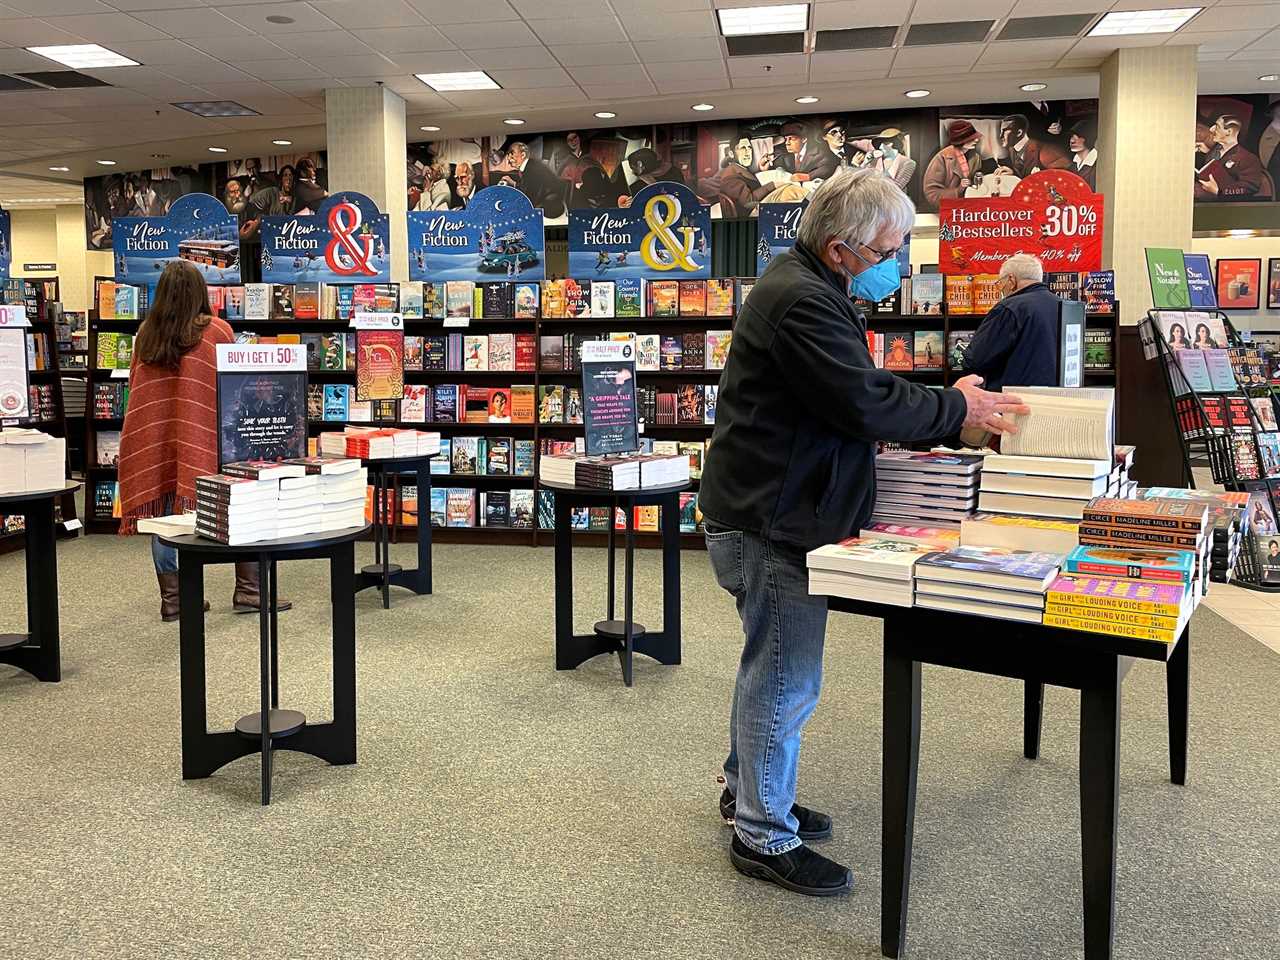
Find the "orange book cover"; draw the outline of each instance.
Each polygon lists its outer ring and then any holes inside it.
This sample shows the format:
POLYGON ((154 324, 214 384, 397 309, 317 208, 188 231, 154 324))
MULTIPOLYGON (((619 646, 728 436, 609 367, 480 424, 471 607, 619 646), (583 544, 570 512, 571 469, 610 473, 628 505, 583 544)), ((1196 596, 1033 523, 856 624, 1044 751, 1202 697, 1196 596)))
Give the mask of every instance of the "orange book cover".
POLYGON ((705 280, 679 280, 679 312, 681 316, 689 316, 698 317, 705 316, 707 312, 707 289, 705 280))
POLYGON ((115 292, 116 284, 111 281, 101 281, 98 286, 98 305, 99 319, 115 319, 115 292))
POLYGON ((945 293, 948 315, 968 315, 973 313, 974 309, 973 286, 973 277, 968 275, 947 275, 945 279, 945 293))
POLYGON ((533 385, 512 385, 511 390, 511 423, 535 423, 536 400, 535 395, 535 389, 533 385))
POLYGON ((985 315, 1001 300, 1001 296, 998 285, 999 275, 981 274, 972 277, 972 313, 985 315))

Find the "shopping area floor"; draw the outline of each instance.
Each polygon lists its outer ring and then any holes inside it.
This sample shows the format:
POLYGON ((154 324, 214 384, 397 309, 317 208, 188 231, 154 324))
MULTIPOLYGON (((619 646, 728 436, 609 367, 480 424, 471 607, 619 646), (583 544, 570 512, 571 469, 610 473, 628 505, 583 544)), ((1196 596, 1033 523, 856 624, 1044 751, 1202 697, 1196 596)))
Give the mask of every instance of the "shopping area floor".
MULTIPOLYGON (((829 627, 824 697, 804 739, 801 799, 834 815, 836 835, 820 849, 854 868, 858 885, 849 897, 809 900, 739 876, 726 859, 729 832, 715 812, 727 714, 740 638, 731 600, 714 586, 704 552, 683 554, 684 664, 666 669, 640 657, 634 689, 623 688, 616 660, 600 657, 572 673, 552 669, 552 550, 482 546, 438 546, 434 597, 398 593, 386 612, 371 590, 358 596, 359 765, 339 769, 288 751, 277 755, 272 806, 258 806, 259 758, 245 757, 204 782, 180 780, 177 625, 162 625, 146 542, 99 536, 60 545, 64 682, 48 686, 0 665, 0 825, 6 866, 0 871, 0 958, 213 957, 471 958, 878 958, 880 693, 879 622, 836 614, 829 627)), ((1139 662, 1125 684, 1116 958, 1280 957, 1280 711, 1280 656, 1205 609, 1194 622, 1190 785, 1169 785, 1162 669, 1139 662)), ((1021 689, 1015 682, 927 668, 909 945, 911 960, 1081 957, 1076 693, 1049 691, 1041 761, 1021 758, 1021 689)), ((282 590, 297 606, 281 617, 282 703, 321 721, 329 716, 328 581, 322 562, 282 564, 282 590)), ((223 729, 257 703, 257 619, 230 614, 230 570, 209 573, 208 657, 210 725, 223 729)), ((586 628, 603 599, 604 552, 594 548, 578 552, 579 628, 586 628)), ((0 625, 11 630, 24 618, 21 555, 0 558, 0 625)), ((642 553, 638 577, 640 619, 658 622, 659 556, 642 553)))

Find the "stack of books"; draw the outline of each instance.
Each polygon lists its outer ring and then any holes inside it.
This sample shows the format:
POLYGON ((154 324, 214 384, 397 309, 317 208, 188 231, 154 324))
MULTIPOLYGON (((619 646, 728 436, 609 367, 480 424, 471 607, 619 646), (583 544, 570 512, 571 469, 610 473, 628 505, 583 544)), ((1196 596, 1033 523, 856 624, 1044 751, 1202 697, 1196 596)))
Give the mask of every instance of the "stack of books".
POLYGON ((1195 607, 1194 596, 1184 584, 1115 577, 1099 577, 1080 574, 1063 574, 1052 583, 1047 593, 1044 622, 1047 626, 1171 643, 1176 642, 1195 607))
POLYGON ((874 521, 861 529, 859 535, 862 540, 889 540, 908 543, 932 545, 935 550, 945 550, 958 545, 962 542, 962 532, 949 528, 909 524, 902 524, 874 521))
POLYGON ((911 606, 913 602, 913 571, 918 560, 934 552, 932 545, 888 539, 851 538, 839 543, 824 546, 808 552, 806 562, 809 572, 809 591, 811 595, 834 596, 899 606, 911 606))
POLYGON ((556 485, 618 490, 651 488, 686 483, 690 478, 690 461, 688 455, 646 454, 634 454, 606 457, 593 457, 566 451, 560 454, 542 455, 539 459, 538 475, 541 481, 556 485))
POLYGON ((64 484, 66 476, 66 443, 64 438, 51 436, 36 430, 15 428, 0 430, 0 495, 61 488, 64 484))
POLYGON ((1078 545, 1079 521, 1057 519, 1017 514, 987 513, 980 512, 962 521, 959 536, 959 543, 966 546, 984 546, 1056 554, 1064 556, 1078 545))
POLYGON ((909 525, 924 522, 931 526, 958 529, 962 520, 973 514, 977 500, 979 478, 983 460, 981 456, 932 452, 886 451, 876 457, 877 494, 872 519, 877 522, 909 525))
POLYGON ((382 429, 347 425, 343 431, 331 431, 320 434, 318 448, 321 455, 339 458, 384 459, 434 456, 440 453, 440 433, 402 428, 386 428, 382 429))
POLYGON ((916 565, 915 606, 1040 624, 1044 611, 1046 587, 1058 576, 1062 560, 1059 554, 1009 550, 1004 548, 959 546, 947 551, 931 553, 921 558, 916 565))
MULTIPOLYGON (((1188 499, 1204 503, 1208 509, 1208 522, 1210 533, 1210 547, 1209 574, 1211 582, 1231 582, 1244 542, 1248 515, 1254 495, 1246 491, 1222 492, 1163 487, 1137 488, 1136 495, 1138 499, 1158 498, 1177 499, 1188 499)), ((1274 530, 1274 525, 1268 522, 1262 525, 1274 530)), ((1265 490, 1259 497, 1266 497, 1265 490)))
MULTIPOLYGON (((1162 569, 1191 570, 1187 583, 1199 596, 1208 588, 1209 554, 1212 544, 1206 503, 1196 500, 1164 498, 1137 500, 1099 497, 1093 500, 1086 507, 1080 529, 1080 543, 1072 557, 1086 553, 1090 562, 1122 567, 1130 556, 1137 566, 1151 566, 1154 572, 1145 578, 1172 580, 1173 575, 1163 576, 1157 572, 1162 569)), ((1070 572, 1105 573, 1098 566, 1081 569, 1069 566, 1070 572)), ((1109 575, 1128 576, 1123 571, 1109 575)))
POLYGON ((253 477, 222 474, 196 477, 196 533, 205 538, 233 546, 277 538, 277 512, 279 508, 279 479, 254 479, 253 477))
POLYGON ((1111 460, 1090 460, 1043 456, 1015 456, 994 454, 987 457, 983 464, 978 508, 985 513, 1019 515, 1079 521, 1085 506, 1092 498, 1118 492, 1117 465, 1111 460))

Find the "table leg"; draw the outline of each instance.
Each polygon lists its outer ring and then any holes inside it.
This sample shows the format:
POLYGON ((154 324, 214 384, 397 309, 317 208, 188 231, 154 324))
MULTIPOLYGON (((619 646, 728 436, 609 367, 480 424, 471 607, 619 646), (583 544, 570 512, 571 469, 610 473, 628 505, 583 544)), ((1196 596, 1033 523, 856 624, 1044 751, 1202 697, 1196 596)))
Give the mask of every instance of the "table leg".
POLYGON ((634 623, 633 617, 634 597, 634 552, 635 546, 634 509, 629 507, 626 511, 625 528, 624 585, 624 647, 622 652, 624 683, 628 688, 633 685, 634 623))
POLYGON ((1118 813, 1118 788, 1120 725, 1120 693, 1122 674, 1117 656, 1100 656, 1096 676, 1081 688, 1080 775, 1084 934, 1086 960, 1110 960, 1112 953, 1114 916, 1116 832, 1118 813))
POLYGON ((905 951, 921 717, 921 664, 897 650, 895 639, 896 621, 886 618, 884 628, 883 753, 881 953, 886 957, 899 958, 905 951))
POLYGON ((573 589, 571 509, 568 497, 558 492, 555 495, 555 525, 554 558, 556 670, 574 669, 575 665, 570 656, 573 634, 573 589))
POLYGON ((679 494, 672 494, 660 504, 661 514, 663 585, 663 641, 658 660, 665 665, 677 665, 681 663, 681 584, 680 573, 681 555, 679 521, 679 494))
POLYGON ((380 517, 379 497, 380 483, 380 473, 374 468, 370 478, 372 486, 371 514, 372 536, 374 547, 374 565, 381 564, 381 540, 379 535, 380 517))
POLYGON ((184 780, 207 776, 201 754, 207 731, 206 680, 204 614, 203 562, 194 551, 183 551, 179 561, 179 630, 182 767, 184 780))
POLYGON ((1191 636, 1189 624, 1184 630, 1182 637, 1171 653, 1166 669, 1171 782, 1181 786, 1186 784, 1189 702, 1189 663, 1191 636))
POLYGON ((270 653, 271 613, 268 605, 262 602, 263 592, 273 597, 276 589, 271 581, 273 567, 268 554, 260 554, 257 561, 260 587, 260 667, 261 737, 261 805, 268 805, 270 801, 271 770, 272 766, 270 710, 270 653), (261 587, 271 585, 266 592, 261 587))
POLYGON ((1024 685, 1024 756, 1028 759, 1035 759, 1039 757, 1042 724, 1044 693, 1044 683, 1027 680, 1024 685))
POLYGON ((431 487, 430 459, 421 463, 417 472, 418 494, 417 557, 418 565, 417 576, 419 594, 431 594, 433 590, 432 569, 432 531, 430 519, 431 487))
POLYGON ((381 525, 375 530, 380 530, 382 541, 382 580, 381 587, 384 609, 389 609, 390 565, 389 555, 390 537, 390 525, 388 515, 387 492, 390 475, 385 472, 380 472, 380 484, 375 493, 381 512, 381 525))
POLYGON ((616 518, 618 506, 618 501, 616 496, 611 500, 610 517, 607 532, 607 587, 606 620, 611 621, 615 619, 616 576, 616 560, 615 556, 616 542, 616 518))
POLYGON ((24 532, 29 643, 37 646, 30 667, 32 674, 44 682, 60 682, 60 632, 56 554, 56 535, 54 523, 54 499, 48 498, 33 503, 24 515, 24 532))
POLYGON ((332 633, 334 728, 341 742, 333 757, 328 758, 332 764, 356 763, 356 713, 354 559, 355 546, 353 542, 341 546, 330 558, 332 614, 332 633))
MULTIPOLYGON (((277 572, 276 563, 274 556, 270 561, 269 598, 271 674, 271 709, 279 709, 279 664, 278 641, 277 602, 277 572)), ((262 593, 260 588, 260 598, 262 593)))

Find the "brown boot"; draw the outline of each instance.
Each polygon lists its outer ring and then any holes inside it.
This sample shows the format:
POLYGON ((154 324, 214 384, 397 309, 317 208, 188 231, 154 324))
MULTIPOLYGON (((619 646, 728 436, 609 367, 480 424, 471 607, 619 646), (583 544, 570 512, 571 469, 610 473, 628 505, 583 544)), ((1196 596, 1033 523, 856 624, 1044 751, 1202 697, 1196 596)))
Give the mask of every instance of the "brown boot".
MULTIPOLYGON (((180 617, 179 594, 179 575, 175 573, 157 573, 161 596, 161 621, 167 623, 177 621, 180 617)), ((210 604, 205 600, 204 607, 205 613, 210 610, 210 604)))
MULTIPOLYGON (((258 564, 253 562, 235 564, 235 587, 233 595, 233 613, 251 613, 260 611, 261 599, 258 564)), ((291 602, 277 599, 276 611, 281 612, 291 609, 291 602)))

